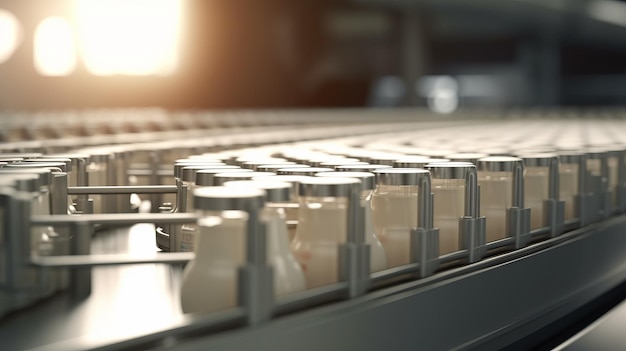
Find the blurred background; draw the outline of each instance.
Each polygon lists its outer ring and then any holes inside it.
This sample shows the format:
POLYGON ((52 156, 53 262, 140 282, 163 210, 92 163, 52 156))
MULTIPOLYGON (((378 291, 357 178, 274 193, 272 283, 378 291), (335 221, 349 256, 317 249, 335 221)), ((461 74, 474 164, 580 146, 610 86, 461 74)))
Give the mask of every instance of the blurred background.
POLYGON ((1 0, 0 5, 0 109, 24 109, 155 106, 171 109, 372 106, 427 106, 443 114, 465 106, 585 106, 622 104, 626 95, 626 1, 609 0, 353 0, 318 0, 314 1, 272 0, 205 1, 169 0, 1 0))

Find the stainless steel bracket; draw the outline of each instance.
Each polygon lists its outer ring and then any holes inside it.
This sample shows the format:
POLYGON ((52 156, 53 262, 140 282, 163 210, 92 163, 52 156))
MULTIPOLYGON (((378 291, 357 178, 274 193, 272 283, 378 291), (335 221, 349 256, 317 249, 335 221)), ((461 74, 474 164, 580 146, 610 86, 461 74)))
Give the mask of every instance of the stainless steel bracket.
POLYGON ((602 176, 596 176, 588 174, 587 183, 589 188, 587 190, 587 196, 586 203, 590 206, 586 206, 585 209, 587 212, 585 215, 587 219, 591 222, 596 222, 600 220, 604 215, 605 203, 604 199, 606 191, 603 187, 607 184, 605 179, 604 181, 602 176))
POLYGON ((418 228, 411 231, 410 242, 411 250, 410 252, 411 262, 417 262, 419 269, 415 274, 417 278, 423 278, 432 275, 439 267, 439 228, 434 228, 428 229, 422 228, 418 228))
POLYGON ((344 281, 348 283, 347 295, 346 297, 350 298, 362 295, 368 291, 370 284, 369 270, 370 264, 369 259, 370 250, 369 245, 363 244, 346 243, 339 246, 339 268, 339 275, 340 281, 344 281))
POLYGON ((459 231, 460 237, 459 237, 461 250, 467 250, 467 256, 463 259, 464 263, 472 263, 480 261, 485 255, 487 250, 486 243, 486 217, 481 217, 476 218, 468 217, 459 218, 459 231))
POLYGON ((476 168, 471 171, 467 172, 465 182, 465 202, 464 217, 459 219, 459 248, 462 250, 467 250, 467 255, 462 262, 467 263, 473 263, 482 259, 486 253, 486 217, 480 215, 480 188, 478 185, 476 168))
POLYGON ((365 228, 364 224, 365 214, 365 209, 362 205, 360 199, 361 187, 360 183, 350 187, 350 192, 348 196, 347 223, 347 243, 339 245, 339 274, 340 280, 348 282, 348 297, 353 297, 361 295, 367 292, 370 284, 370 271, 369 273, 370 254, 369 245, 365 243, 365 228))
POLYGON ((564 228, 565 203, 566 202, 552 198, 544 201, 544 218, 546 219, 546 223, 550 228, 550 237, 555 237, 563 233, 564 228))
POLYGON ((513 245, 514 249, 519 249, 525 247, 531 239, 530 226, 530 215, 531 213, 530 208, 524 208, 512 207, 507 210, 507 227, 509 232, 509 236, 513 238, 513 245))
POLYGON ((522 163, 515 166, 513 173, 513 206, 507 209, 506 221, 509 237, 513 238, 513 246, 515 250, 526 246, 531 238, 530 228, 531 218, 530 219, 531 212, 530 208, 524 208, 524 183, 523 176, 524 168, 522 163))

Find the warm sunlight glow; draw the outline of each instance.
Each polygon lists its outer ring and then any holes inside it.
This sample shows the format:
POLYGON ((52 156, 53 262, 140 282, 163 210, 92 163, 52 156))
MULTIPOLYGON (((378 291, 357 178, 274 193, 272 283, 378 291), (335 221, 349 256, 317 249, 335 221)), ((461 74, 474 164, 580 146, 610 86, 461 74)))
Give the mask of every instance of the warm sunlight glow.
POLYGON ((73 31, 69 22, 63 18, 57 17, 48 17, 39 23, 35 31, 34 38, 34 66, 38 73, 45 76, 65 76, 71 74, 75 69, 77 62, 73 31))
POLYGON ((0 9, 0 64, 1 64, 9 59, 19 44, 21 37, 21 28, 17 19, 13 14, 5 10, 0 9))
POLYGON ((77 27, 81 52, 87 70, 94 75, 167 75, 172 73, 177 67, 180 7, 180 0, 78 0, 77 11, 77 27))

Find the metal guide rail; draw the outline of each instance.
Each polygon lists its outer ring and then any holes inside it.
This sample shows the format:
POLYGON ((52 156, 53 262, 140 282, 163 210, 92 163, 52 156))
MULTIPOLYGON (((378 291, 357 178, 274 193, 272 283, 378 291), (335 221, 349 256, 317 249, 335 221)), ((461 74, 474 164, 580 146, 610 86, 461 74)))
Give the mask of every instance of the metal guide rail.
MULTIPOLYGON (((366 212, 361 198, 365 180, 346 188, 346 240, 337 246, 337 282, 277 297, 272 291, 274 275, 267 256, 268 225, 260 216, 266 201, 227 206, 219 210, 240 210, 247 214, 244 261, 238 268, 237 307, 205 315, 183 315, 178 308, 171 308, 179 293, 175 292, 163 303, 172 309, 163 325, 121 333, 102 334, 87 342, 89 335, 60 333, 63 339, 48 336, 40 343, 14 341, 16 346, 67 349, 96 348, 121 349, 132 347, 168 347, 168 342, 185 343, 189 335, 199 336, 237 327, 262 325, 273 319, 294 318, 300 313, 311 314, 311 308, 332 302, 350 305, 397 294, 400 286, 437 291, 435 283, 458 277, 469 280, 472 273, 524 258, 531 263, 540 251, 543 258, 564 245, 574 249, 576 240, 595 240, 589 234, 626 210, 626 147, 587 151, 578 157, 565 153, 561 156, 530 156, 530 149, 514 161, 489 158, 488 153, 478 161, 461 164, 464 173, 448 173, 438 170, 441 164, 433 161, 419 171, 405 171, 413 168, 374 171, 379 182, 394 178, 393 173, 414 173, 416 225, 408 230, 408 262, 374 272, 370 269, 371 251, 364 235, 366 212), (439 228, 435 226, 437 193, 435 187, 440 176, 444 179, 458 179, 462 185, 463 203, 458 221, 458 244, 451 252, 442 252, 439 228), (490 218, 481 212, 481 172, 505 172, 509 178, 511 202, 506 208, 502 238, 490 239, 487 224, 490 218), (547 195, 539 200, 543 218, 539 226, 531 225, 531 209, 525 206, 525 166, 546 168, 547 195), (571 214, 566 216, 566 202, 559 195, 559 164, 575 163, 577 180, 571 214)), ((285 127, 273 132, 265 128, 237 130, 227 138, 221 129, 209 129, 207 134, 178 132, 167 135, 178 139, 129 144, 127 139, 116 145, 95 145, 80 138, 75 140, 72 148, 53 155, 24 147, 24 141, 5 145, 4 159, 17 158, 0 169, 0 205, 3 221, 1 240, 2 256, 0 326, 34 313, 38 307, 48 310, 56 299, 70 302, 93 301, 94 293, 102 298, 101 292, 94 291, 94 276, 109 268, 124 272, 126 265, 165 264, 176 273, 169 289, 177 290, 180 278, 180 266, 196 258, 194 252, 177 252, 181 226, 195 224, 203 216, 186 208, 194 186, 177 177, 171 167, 182 158, 209 152, 213 156, 221 152, 224 163, 237 164, 242 150, 258 149, 274 156, 278 149, 284 157, 290 148, 322 150, 346 146, 344 156, 356 155, 355 149, 377 151, 361 157, 370 165, 383 164, 389 160, 389 149, 404 150, 405 156, 410 154, 407 141, 416 136, 431 133, 465 132, 463 128, 493 128, 495 124, 489 119, 459 119, 446 122, 427 120, 408 123, 403 115, 399 122, 338 125, 315 127, 313 117, 304 137, 297 136, 298 130, 285 127), (105 244, 108 236, 130 236, 127 228, 141 223, 156 226, 142 229, 140 234, 163 249, 132 252, 96 253, 93 246, 105 244), (33 169, 38 170, 37 176, 23 177, 33 169), (50 162, 33 160, 48 156, 50 162)), ((618 245, 611 253, 617 255, 621 250, 618 245)), ((311 157, 309 166, 319 162, 311 157)), ((430 160, 436 160, 436 153, 431 153, 430 160)), ((623 218, 614 219, 619 227, 623 218)), ((87 314, 83 319, 100 317, 87 314)))

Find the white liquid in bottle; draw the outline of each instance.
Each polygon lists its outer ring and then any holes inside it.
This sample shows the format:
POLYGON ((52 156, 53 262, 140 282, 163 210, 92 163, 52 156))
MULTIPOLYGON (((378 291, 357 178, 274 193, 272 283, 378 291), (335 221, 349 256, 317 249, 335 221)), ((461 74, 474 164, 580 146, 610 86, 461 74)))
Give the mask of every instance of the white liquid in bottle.
POLYGON ((304 274, 300 266, 290 251, 287 230, 285 211, 281 208, 266 208, 263 212, 263 218, 266 224, 267 234, 267 250, 268 264, 272 266, 274 270, 274 293, 279 296, 303 290, 307 287, 304 274))
POLYGON ((508 229, 506 226, 506 221, 507 209, 512 206, 512 174, 509 172, 479 172, 479 184, 481 191, 480 199, 481 203, 481 214, 486 216, 486 241, 490 242, 506 238, 508 235, 508 229))
MULTIPOLYGON (((291 203, 287 203, 281 204, 285 212, 286 220, 292 223, 297 223, 298 219, 298 214, 299 204, 290 202, 291 203)), ((293 241, 294 237, 295 237, 297 225, 292 226, 288 227, 288 238, 289 242, 293 241)))
POLYGON ((586 162, 586 166, 591 175, 596 176, 600 176, 602 175, 601 166, 601 160, 599 159, 587 159, 586 162))
POLYGON ((183 275, 181 290, 181 305, 184 313, 207 313, 234 307, 237 305, 237 268, 244 263, 245 235, 247 216, 244 212, 236 211, 224 211, 221 216, 207 216, 198 220, 199 231, 196 237, 195 258, 185 268, 183 275))
POLYGON ((387 268, 387 260, 385 250, 373 229, 371 203, 374 184, 374 177, 372 173, 366 172, 325 172, 315 175, 318 177, 345 177, 359 179, 361 182, 362 188, 360 200, 360 205, 364 210, 364 236, 365 243, 369 245, 370 257, 369 256, 370 266, 370 273, 383 270, 387 268))
POLYGON ((464 216, 465 204, 465 180, 461 179, 432 179, 432 191, 434 195, 434 217, 433 215, 434 227, 439 227, 439 254, 442 255, 460 250, 459 225, 459 219, 464 216))
POLYGON ((299 202, 298 189, 299 183, 312 177, 307 176, 286 175, 279 175, 275 176, 256 177, 252 180, 259 181, 281 181, 291 183, 293 188, 289 202, 277 204, 267 204, 271 207, 277 206, 282 207, 285 211, 287 221, 292 224, 288 226, 288 233, 289 241, 292 242, 295 237, 297 227, 299 206, 300 206, 299 202))
POLYGON ((567 220, 572 219, 577 217, 575 202, 576 195, 578 194, 578 185, 579 181, 578 176, 578 164, 572 163, 562 163, 559 168, 559 175, 560 199, 565 200, 565 210, 564 219, 567 220))
POLYGON ((379 185, 377 189, 372 196, 372 221, 375 233, 385 250, 388 267, 394 267, 410 263, 410 231, 417 227, 417 186, 389 186, 379 185))
MULTIPOLYGON (((198 170, 204 172, 205 180, 210 177, 211 171, 215 174, 223 172, 241 172, 241 169, 224 167, 234 167, 215 164, 191 164, 182 169, 182 185, 187 188, 186 207, 186 213, 194 213, 193 196, 193 191, 198 187, 195 183, 195 175, 198 170), (195 170, 189 170, 195 168, 195 170)), ((196 224, 184 224, 180 226, 180 235, 175 237, 175 243, 176 251, 185 252, 194 252, 195 238, 198 228, 196 224)), ((248 169, 244 172, 248 173, 248 169)))
POLYGON ((544 201, 549 198, 549 172, 548 167, 526 167, 524 177, 525 206, 531 209, 531 230, 542 228, 546 226, 544 211, 544 201))
POLYGON ((292 243, 291 249, 296 259, 300 264, 305 275, 308 289, 338 282, 339 278, 338 271, 338 245, 346 242, 347 234, 347 202, 346 198, 322 197, 307 197, 301 198, 296 235, 292 243))

